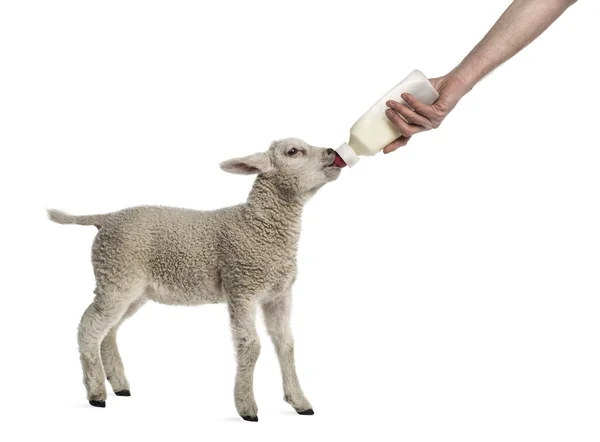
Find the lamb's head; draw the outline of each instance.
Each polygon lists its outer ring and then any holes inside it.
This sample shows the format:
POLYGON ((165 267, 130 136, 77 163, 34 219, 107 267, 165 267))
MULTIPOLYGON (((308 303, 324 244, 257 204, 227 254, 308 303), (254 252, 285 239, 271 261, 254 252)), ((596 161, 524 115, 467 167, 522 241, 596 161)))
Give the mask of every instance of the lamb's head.
POLYGON ((274 141, 267 152, 259 153, 240 158, 235 158, 221 163, 221 168, 228 172, 240 174, 257 174, 270 182, 285 195, 302 199, 312 196, 317 190, 327 183, 335 180, 339 177, 341 169, 334 164, 335 150, 311 146, 301 140, 293 138, 288 138, 282 140, 274 141))

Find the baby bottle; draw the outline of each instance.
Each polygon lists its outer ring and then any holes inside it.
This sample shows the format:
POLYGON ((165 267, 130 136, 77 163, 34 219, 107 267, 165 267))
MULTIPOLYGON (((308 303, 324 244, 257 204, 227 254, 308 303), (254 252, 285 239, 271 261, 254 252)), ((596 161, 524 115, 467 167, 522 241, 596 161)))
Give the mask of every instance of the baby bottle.
POLYGON ((340 157, 347 166, 352 167, 358 162, 361 155, 374 155, 383 149, 387 145, 401 136, 400 130, 390 122, 385 113, 387 108, 386 103, 390 99, 406 105, 405 101, 400 98, 403 93, 408 93, 424 104, 431 104, 436 101, 439 95, 424 74, 418 70, 414 71, 376 102, 363 116, 357 120, 350 130, 350 135, 348 143, 343 143, 337 150, 336 162, 339 166, 343 166, 340 157))

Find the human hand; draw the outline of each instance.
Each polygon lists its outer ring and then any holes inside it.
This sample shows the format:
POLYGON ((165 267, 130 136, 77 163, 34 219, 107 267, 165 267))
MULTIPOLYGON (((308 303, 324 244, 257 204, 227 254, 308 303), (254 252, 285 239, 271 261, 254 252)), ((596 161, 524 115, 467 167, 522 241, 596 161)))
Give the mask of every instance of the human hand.
POLYGON ((439 127, 443 120, 470 89, 463 80, 451 74, 445 76, 431 79, 430 83, 439 92, 439 97, 432 105, 425 105, 408 93, 402 94, 402 99, 408 104, 406 105, 390 99, 386 104, 390 109, 386 110, 386 115, 393 125, 400 129, 402 135, 383 149, 384 154, 390 153, 401 147, 406 145, 412 136, 418 133, 439 127))

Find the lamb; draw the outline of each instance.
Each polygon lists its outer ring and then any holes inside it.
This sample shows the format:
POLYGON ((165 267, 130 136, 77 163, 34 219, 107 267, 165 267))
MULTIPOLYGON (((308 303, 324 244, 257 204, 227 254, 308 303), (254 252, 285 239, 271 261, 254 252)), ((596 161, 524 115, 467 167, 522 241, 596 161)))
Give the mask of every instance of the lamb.
POLYGON ((48 210, 49 219, 60 224, 94 225, 99 229, 92 246, 92 262, 96 281, 95 298, 82 316, 78 330, 78 343, 88 401, 94 407, 106 407, 105 375, 117 396, 130 396, 130 388, 116 342, 118 327, 150 300, 169 305, 196 305, 210 303, 227 303, 237 363, 234 396, 237 412, 246 421, 258 421, 258 410, 253 391, 253 372, 261 348, 255 325, 256 307, 260 306, 280 363, 285 400, 301 415, 313 415, 313 408, 301 389, 294 362, 294 342, 290 326, 292 288, 297 272, 296 256, 303 206, 322 186, 338 178, 341 170, 334 164, 335 152, 331 149, 313 147, 298 139, 291 138, 273 142, 268 151, 226 161, 220 164, 224 171, 239 174, 257 174, 246 203, 213 211, 199 211, 157 206, 141 206, 101 215, 73 216, 57 210, 48 210))

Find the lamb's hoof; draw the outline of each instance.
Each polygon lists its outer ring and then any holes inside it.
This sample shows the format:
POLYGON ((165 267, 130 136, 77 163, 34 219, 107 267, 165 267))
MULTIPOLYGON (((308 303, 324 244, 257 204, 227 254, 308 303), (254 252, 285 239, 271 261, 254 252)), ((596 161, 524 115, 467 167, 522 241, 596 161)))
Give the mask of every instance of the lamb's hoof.
POLYGON ((129 390, 123 390, 115 392, 115 395, 120 396, 131 396, 131 394, 129 390))
POLYGON ((106 405, 104 400, 99 400, 101 401, 95 400, 91 400, 90 399, 89 404, 95 407, 99 407, 104 408, 106 405))
POLYGON ((308 409, 306 410, 302 411, 298 411, 296 412, 300 415, 314 415, 314 413, 313 409, 308 409))
POLYGON ((245 421, 256 422, 258 422, 258 418, 257 416, 251 417, 253 416, 241 416, 245 421))

